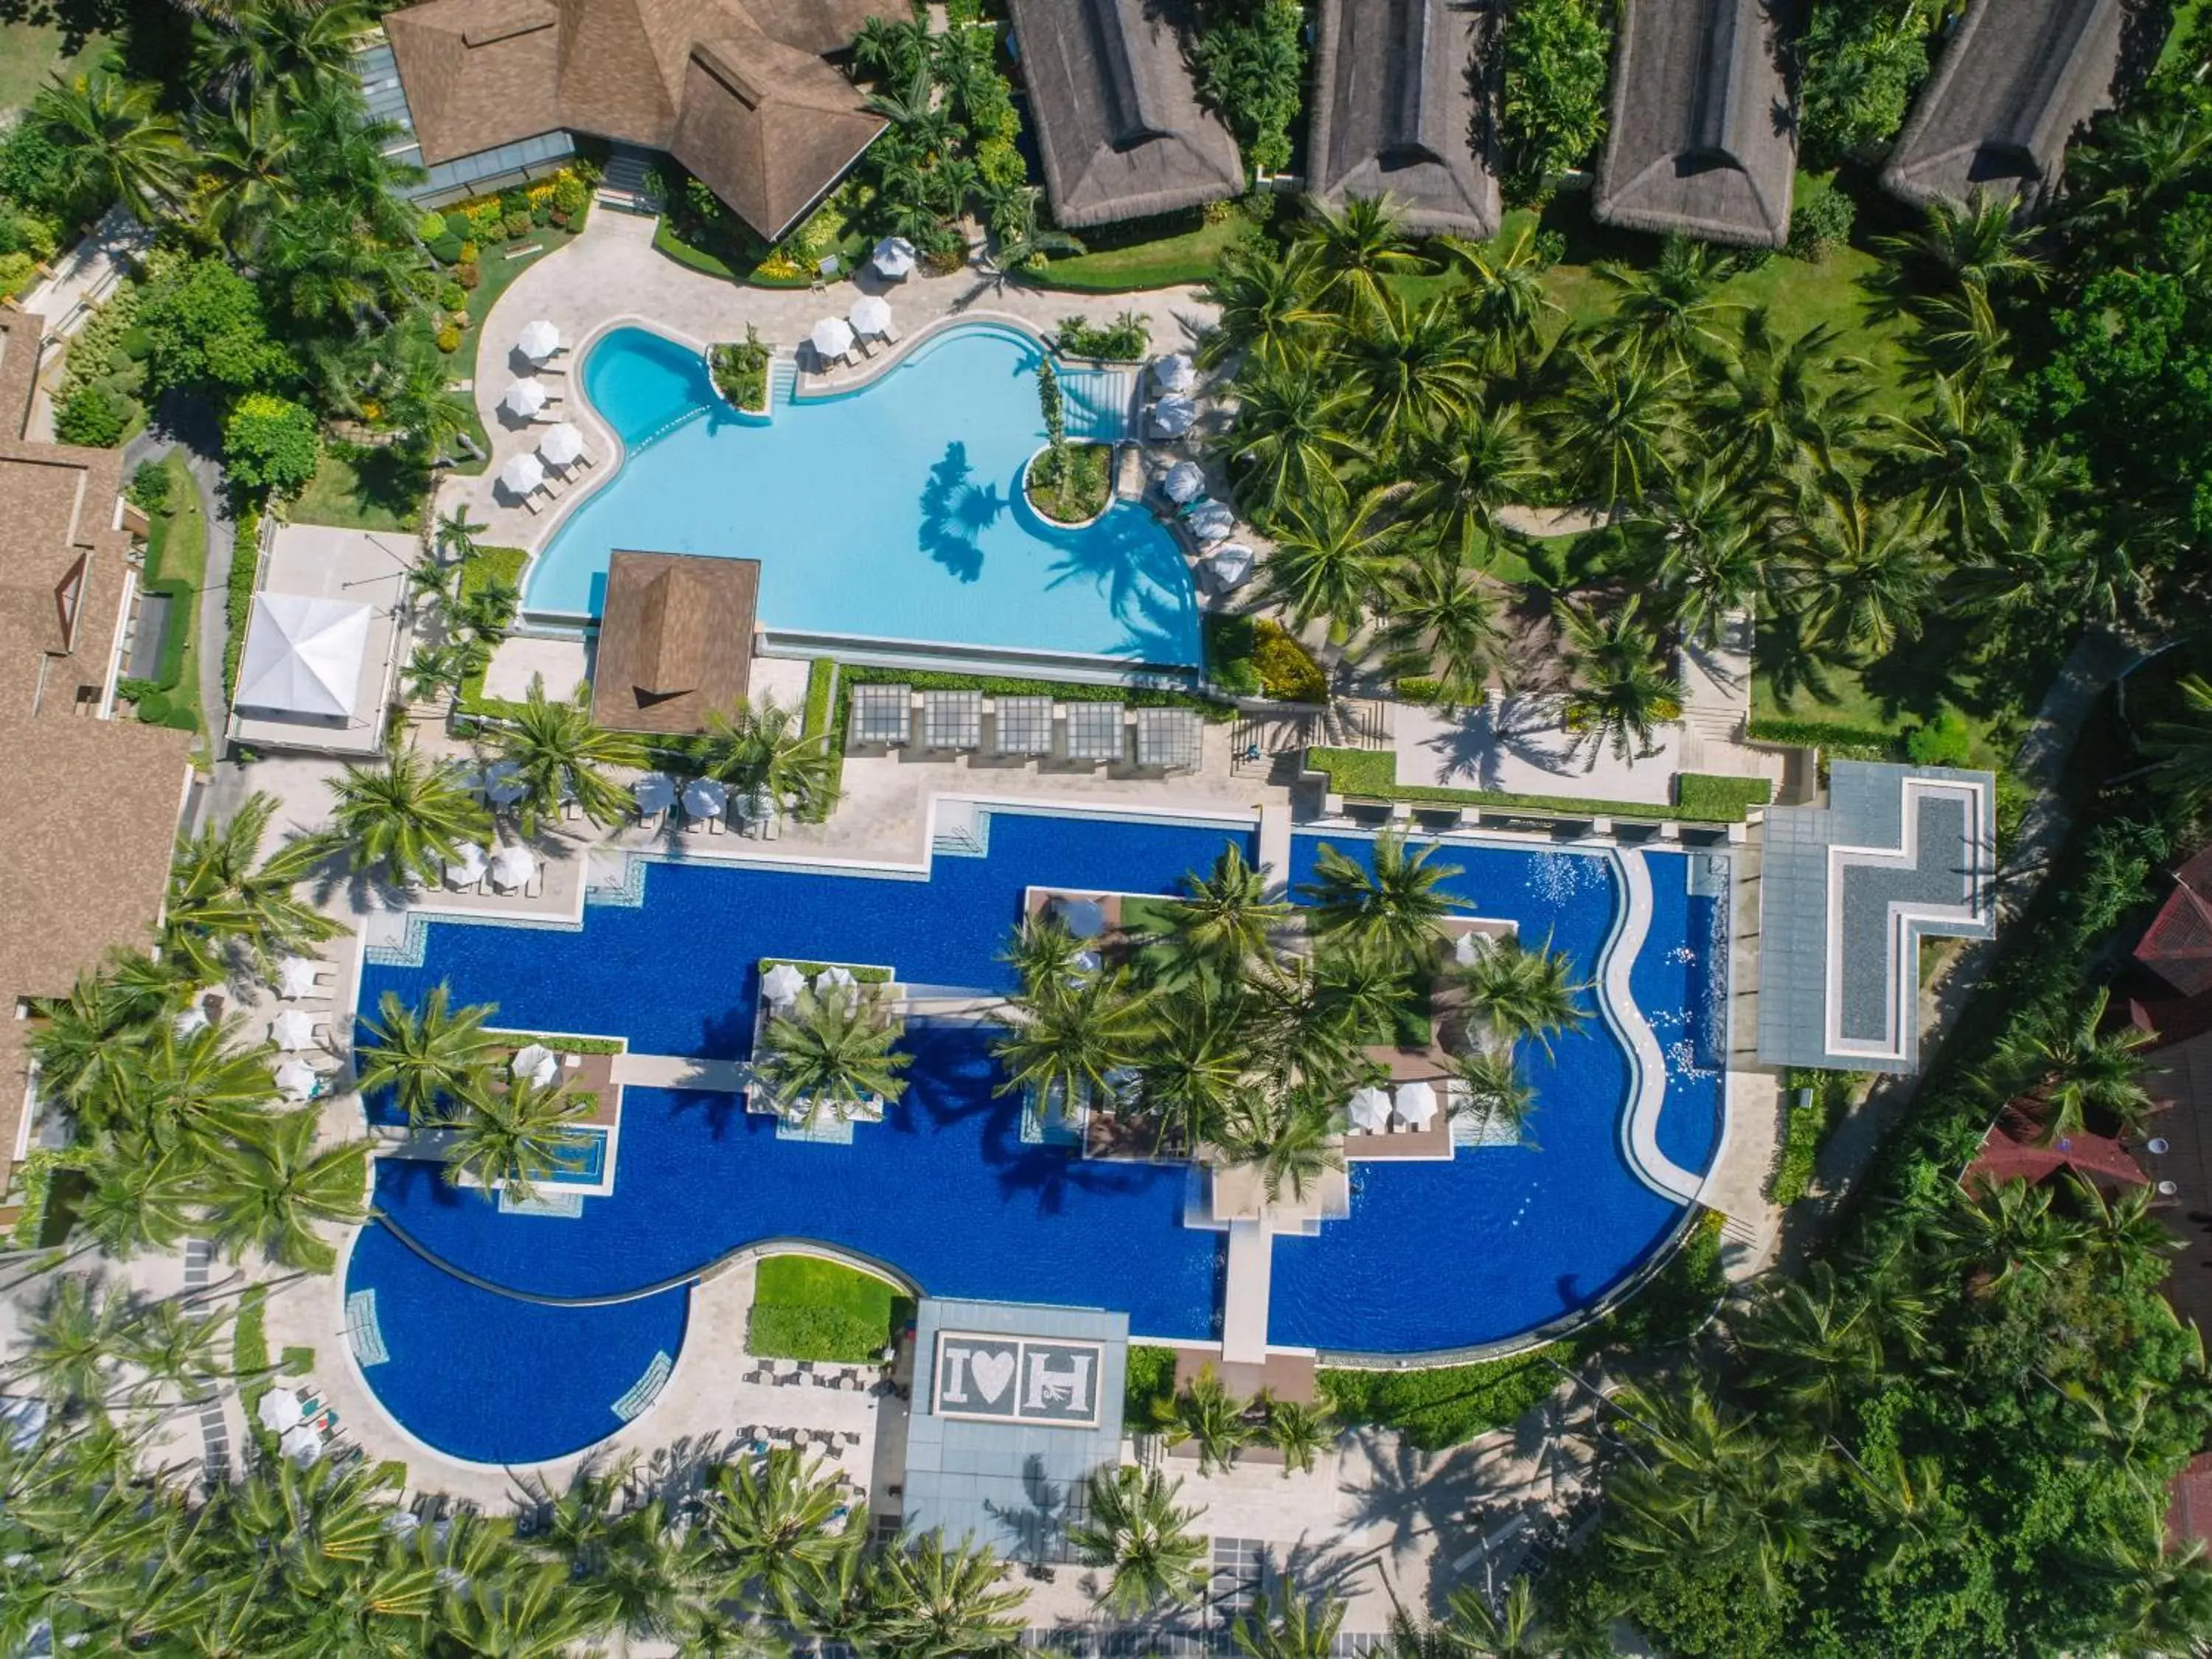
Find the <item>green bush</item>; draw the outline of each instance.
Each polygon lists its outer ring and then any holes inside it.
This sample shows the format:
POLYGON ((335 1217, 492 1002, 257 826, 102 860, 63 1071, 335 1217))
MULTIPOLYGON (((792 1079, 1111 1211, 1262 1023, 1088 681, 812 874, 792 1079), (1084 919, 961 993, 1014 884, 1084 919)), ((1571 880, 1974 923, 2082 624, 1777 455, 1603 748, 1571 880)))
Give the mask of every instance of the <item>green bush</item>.
POLYGON ((1327 696, 1327 676, 1320 665, 1291 633, 1273 620, 1262 619, 1255 624, 1252 660, 1266 696, 1279 701, 1309 703, 1324 702, 1327 696))
POLYGON ((1822 1072, 1791 1073, 1785 1082, 1792 1095, 1785 1117, 1783 1145, 1766 1192, 1771 1203, 1784 1207, 1795 1202, 1809 1188, 1819 1152, 1833 1116, 1849 1095, 1851 1074, 1822 1072))
POLYGON ((1162 1409, 1175 1395, 1176 1352, 1172 1348, 1133 1343, 1127 1347, 1124 1399, 1124 1423, 1132 1428, 1156 1422, 1162 1409))
POLYGON ((1772 798, 1772 781, 1765 778, 1680 773, 1675 780, 1676 805, 1685 817, 1715 822, 1742 822, 1748 807, 1769 804, 1772 798))
POLYGON ((226 702, 234 697, 239 659, 258 581, 259 550, 258 540, 262 514, 258 506, 249 506, 237 514, 234 532, 234 552, 227 584, 224 679, 226 702))
POLYGON ((461 262, 465 243, 458 233, 449 231, 427 242, 428 250, 432 258, 442 265, 452 266, 461 262))
POLYGON ((1069 357, 1123 362, 1140 362, 1149 354, 1151 343, 1147 317, 1125 310, 1111 325, 1094 325, 1078 314, 1064 318, 1055 327, 1055 343, 1058 352, 1069 357))
POLYGON ((710 372, 717 389, 736 408, 756 412, 766 410, 769 394, 769 368, 773 356, 769 346, 760 339, 756 325, 748 323, 745 341, 717 344, 709 349, 710 372))
POLYGON ((1833 757, 1877 760, 1896 760, 1905 758, 1905 744, 1899 734, 1878 728, 1856 726, 1804 719, 1755 717, 1747 723, 1747 736, 1754 741, 1814 747, 1833 757))
POLYGON ((1905 745, 1908 757, 1914 763, 1925 766, 1966 767, 1972 763, 1974 735, 1964 715, 1957 708, 1946 705, 1934 720, 1923 723, 1908 734, 1905 745))
POLYGON ((465 309, 467 303, 467 291, 458 283, 450 281, 441 285, 435 296, 438 306, 447 312, 460 312, 465 309))
POLYGON ((465 260, 453 269, 453 281, 465 291, 472 291, 480 285, 482 279, 481 265, 477 261, 465 260))
POLYGON ((449 233, 447 221, 443 214, 435 210, 425 211, 417 223, 416 232, 417 238, 426 244, 434 243, 449 233))
POLYGON ((1710 1316, 1728 1288, 1720 1258, 1725 1217, 1717 1211, 1705 1211, 1690 1224, 1678 1248, 1662 1267, 1610 1315, 1590 1340, 1636 1350, 1687 1339, 1710 1316))
POLYGON ((152 688, 151 682, 140 682, 148 688, 143 694, 134 698, 137 718, 143 723, 159 726, 167 720, 170 712, 169 700, 166 693, 152 688))
POLYGON ((1834 0, 1812 9, 1796 58, 1803 67, 1799 100, 1802 164, 1818 170, 1849 160, 1872 161, 1903 125, 1913 94, 1928 70, 1928 32, 1946 9, 1908 3, 1904 0, 1834 0))
POLYGON ((1253 660, 1255 641, 1255 619, 1246 616, 1211 613, 1204 617, 1202 627, 1207 678, 1229 694, 1238 696, 1260 696, 1262 690, 1259 672, 1253 660))
POLYGON ((70 393, 55 411, 55 434, 62 443, 98 448, 111 448, 121 441, 131 412, 123 398, 100 384, 84 384, 70 393))
POLYGON ((143 462, 135 469, 125 490, 128 499, 149 514, 157 514, 167 510, 172 498, 173 477, 170 469, 161 462, 149 460, 143 462))
POLYGON ((526 207, 506 214, 502 221, 502 229, 508 239, 520 239, 527 235, 533 225, 531 210, 526 207))
POLYGON ((472 204, 466 210, 470 237, 479 243, 497 239, 501 234, 503 215, 501 207, 495 199, 472 204))
POLYGON ((289 496, 305 488, 316 472, 322 453, 318 422, 312 410, 299 404, 266 393, 257 393, 240 398, 224 425, 223 450, 225 469, 231 481, 246 488, 289 496))
POLYGON ((574 173, 564 171, 554 182, 551 204, 554 209, 572 217, 585 211, 590 204, 590 189, 574 173))
POLYGON ((463 341, 463 331, 450 323, 440 328, 435 337, 436 348, 442 353, 449 355, 458 351, 463 341))
POLYGON ((1805 260, 1817 259, 1828 251, 1847 242, 1856 217, 1856 204, 1850 194, 1832 186, 1808 194, 1791 212, 1787 252, 1794 258, 1805 260))
POLYGON ((1206 0, 1201 9, 1201 32, 1192 52, 1201 92, 1235 133, 1248 166, 1269 173, 1286 169, 1294 159, 1289 130, 1298 116, 1304 69, 1304 18, 1299 0, 1206 0))
POLYGON ((1516 1421, 1553 1392, 1564 1381, 1552 1362, 1572 1364, 1572 1348, 1555 1344, 1507 1358, 1468 1364, 1407 1370, 1322 1370, 1316 1374, 1319 1392, 1340 1422, 1398 1429, 1416 1448, 1439 1450, 1516 1421))
POLYGON ((39 262, 27 252, 15 251, 0 252, 0 298, 13 298, 31 286, 39 271, 39 262))
POLYGON ((1504 66, 1502 125, 1510 191, 1516 200, 1540 196, 1552 176, 1582 166, 1603 140, 1607 124, 1606 92, 1611 38, 1601 0, 1526 0, 1513 11, 1511 24, 1504 33, 1504 66))

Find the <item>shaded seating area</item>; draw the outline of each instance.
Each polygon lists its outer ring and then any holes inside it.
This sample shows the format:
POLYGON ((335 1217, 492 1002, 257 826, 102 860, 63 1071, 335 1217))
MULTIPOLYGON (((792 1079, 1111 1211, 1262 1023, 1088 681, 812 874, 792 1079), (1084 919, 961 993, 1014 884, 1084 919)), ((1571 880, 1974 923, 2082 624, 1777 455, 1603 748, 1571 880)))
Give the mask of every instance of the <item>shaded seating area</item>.
POLYGON ((1066 757, 1069 761, 1119 763, 1126 758, 1125 708, 1120 702, 1085 702, 1067 704, 1066 717, 1066 757))
POLYGON ((1203 724, 1195 711, 1183 708, 1139 708, 1135 712, 1135 757, 1138 768, 1174 772, 1195 770, 1200 763, 1203 724))
POLYGON ((933 690, 922 693, 922 741, 924 748, 938 750, 970 751, 981 747, 983 700, 981 692, 970 690, 933 690))
POLYGON ((1054 740, 1055 706, 1050 696, 999 696, 994 710, 992 753, 1002 757, 1045 757, 1052 752, 1054 740))
POLYGON ((867 749, 890 749, 906 746, 912 735, 913 692, 907 684, 863 684, 852 688, 848 741, 851 747, 867 749))
POLYGON ((709 713, 737 706, 749 693, 759 564, 754 560, 617 550, 611 556, 592 680, 592 714, 600 724, 613 731, 689 734, 704 732, 709 713))

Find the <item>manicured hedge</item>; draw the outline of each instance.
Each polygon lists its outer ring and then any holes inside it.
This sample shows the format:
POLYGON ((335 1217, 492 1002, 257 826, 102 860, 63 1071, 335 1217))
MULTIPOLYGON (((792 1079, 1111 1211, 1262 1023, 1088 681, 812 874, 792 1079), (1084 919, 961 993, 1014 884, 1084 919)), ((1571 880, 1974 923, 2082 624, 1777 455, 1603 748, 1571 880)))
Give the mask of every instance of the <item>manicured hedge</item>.
POLYGON ((1124 1397, 1124 1424, 1128 1431, 1139 1431, 1156 1421, 1175 1395, 1176 1352, 1172 1348, 1133 1343, 1127 1347, 1124 1397))
POLYGON ((1816 747, 1833 757, 1901 761, 1906 758, 1905 737, 1882 729, 1790 718, 1754 718, 1747 723, 1747 735, 1754 741, 1816 747))
POLYGON ((260 509, 258 506, 246 507, 238 514, 234 526, 234 549, 226 594, 226 633, 223 681, 227 704, 234 699, 239 662, 258 574, 260 509))
POLYGON ((1739 805, 1730 817, 1709 817, 1685 807, 1611 801, 1591 799, 1522 794, 1505 792, 1397 784, 1395 751, 1316 747, 1308 750, 1308 767, 1328 775, 1330 792, 1355 798, 1482 807, 1576 817, 1597 817, 1641 821, 1741 822, 1743 815, 1739 805))
POLYGON ((1748 807, 1766 805, 1772 799, 1772 786, 1771 779, 1728 775, 1681 774, 1676 779, 1676 805, 1686 817, 1726 822, 1742 821, 1748 807))
POLYGON ((1413 1370, 1321 1370, 1316 1377, 1322 1395, 1339 1420, 1350 1425, 1372 1425, 1398 1429, 1419 1449, 1431 1450, 1453 1446, 1488 1431, 1511 1424, 1559 1387, 1563 1380, 1551 1361, 1571 1365, 1575 1355, 1565 1345, 1552 1345, 1509 1358, 1470 1364, 1413 1370))

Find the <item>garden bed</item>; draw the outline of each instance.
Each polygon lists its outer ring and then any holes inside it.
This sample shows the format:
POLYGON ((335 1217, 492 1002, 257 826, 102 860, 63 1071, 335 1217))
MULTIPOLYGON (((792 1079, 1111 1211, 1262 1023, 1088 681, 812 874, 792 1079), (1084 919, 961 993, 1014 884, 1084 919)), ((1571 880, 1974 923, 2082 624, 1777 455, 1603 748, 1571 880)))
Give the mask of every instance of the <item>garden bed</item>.
POLYGON ((769 372, 773 353, 759 337, 757 328, 749 324, 744 342, 714 343, 708 349, 708 364, 712 378, 719 393, 740 412, 757 415, 769 412, 769 372))
POLYGON ((910 1315, 913 1304, 885 1280, 836 1262, 811 1256, 791 1255, 766 1256, 758 1263, 754 1300, 747 1324, 746 1352, 757 1357, 864 1364, 879 1363, 883 1351, 892 1345, 899 1322, 910 1315))
POLYGON ((1072 443, 1059 451, 1062 473, 1056 484, 1040 482, 1041 475, 1048 475, 1054 453, 1048 447, 1033 455, 1024 473, 1024 491, 1030 506, 1049 522, 1068 527, 1080 527, 1096 520, 1106 512, 1112 501, 1112 447, 1107 444, 1072 443))

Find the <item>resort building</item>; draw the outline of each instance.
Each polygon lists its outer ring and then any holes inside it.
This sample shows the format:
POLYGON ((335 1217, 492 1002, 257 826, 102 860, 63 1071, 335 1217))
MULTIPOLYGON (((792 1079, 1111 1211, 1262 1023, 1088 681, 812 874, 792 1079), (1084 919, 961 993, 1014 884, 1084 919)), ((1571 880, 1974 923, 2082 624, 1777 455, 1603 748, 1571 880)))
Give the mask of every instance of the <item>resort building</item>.
POLYGON ((1905 1073, 1918 1066, 1920 943, 1928 937, 1988 938, 1993 931, 1995 860, 1994 777, 1987 773, 1838 760, 1832 763, 1827 805, 1770 808, 1765 813, 1761 872, 1758 1058, 1769 1066, 1905 1073))
POLYGON ((1976 0, 1954 34, 1889 157, 1881 179, 1891 193, 1918 206, 1941 199, 1963 203, 1976 191, 2017 200, 2026 211, 2039 210, 2057 188, 2068 142, 2096 112, 2110 105, 2127 9, 2120 0, 1976 0))
POLYGON ((829 191, 886 125, 829 57, 843 52, 867 18, 902 15, 902 8, 870 0, 433 0, 386 16, 392 75, 373 52, 362 66, 372 107, 410 129, 435 187, 429 195, 461 194, 568 152, 568 134, 581 132, 672 154, 765 240, 779 238, 829 191), (387 81, 396 76, 404 111, 392 107, 387 81))
POLYGON ((1780 23, 1768 0, 1677 0, 1672 4, 1633 3, 1620 9, 1608 138, 1598 172, 1592 210, 1598 222, 1623 228, 1733 244, 1779 247, 1788 240, 1796 158, 1795 124, 1779 43, 1780 23))
POLYGON ((1402 222, 1416 232, 1486 238, 1497 234, 1501 217, 1500 190, 1491 157, 1496 117, 1496 82, 1485 70, 1495 13, 1462 0, 1322 0, 1319 15, 1307 185, 1317 200, 1338 209, 1348 196, 1387 196, 1400 206, 1402 222))
POLYGON ((328 526, 274 526, 263 559, 261 581, 249 614, 239 665, 228 738, 257 750, 283 749, 346 756, 374 756, 381 747, 399 648, 407 568, 417 549, 413 537, 328 526))
POLYGON ((592 715, 599 723, 612 730, 669 734, 703 732, 710 713, 728 713, 747 699, 760 567, 758 560, 617 551, 611 555, 592 675, 592 715))
POLYGON ((25 438, 44 328, 43 318, 0 305, 0 499, 8 507, 0 526, 0 750, 8 757, 8 787, 0 792, 0 993, 8 1001, 0 1025, 0 1193, 34 1136, 26 1047, 27 1000, 60 996, 111 947, 146 945, 162 905, 179 817, 190 776, 188 732, 115 718, 116 685, 139 613, 135 539, 145 520, 121 500, 121 453, 31 441, 25 438))
POLYGON ((1236 196, 1246 186, 1243 165, 1235 141, 1218 116, 1201 106, 1182 47, 1189 10, 1182 0, 1009 0, 1018 59, 1026 77, 1052 208, 1058 222, 1070 228, 1158 215, 1236 196))

